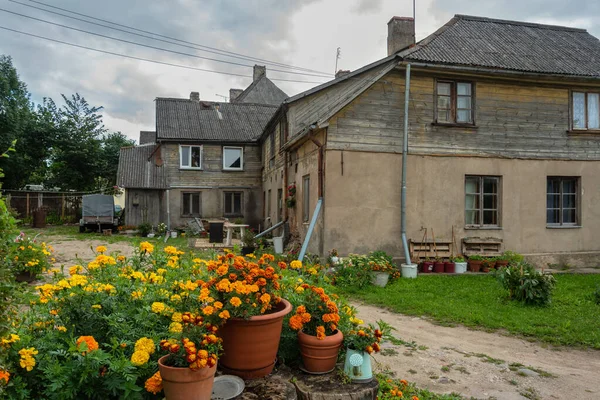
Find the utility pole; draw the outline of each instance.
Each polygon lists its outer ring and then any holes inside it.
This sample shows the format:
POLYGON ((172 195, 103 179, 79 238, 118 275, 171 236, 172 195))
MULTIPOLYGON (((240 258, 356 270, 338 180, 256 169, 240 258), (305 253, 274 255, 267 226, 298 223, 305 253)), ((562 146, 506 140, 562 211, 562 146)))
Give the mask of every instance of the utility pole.
POLYGON ((342 48, 338 47, 336 52, 336 56, 335 67, 334 74, 337 73, 338 69, 338 61, 341 57, 341 49, 342 48))

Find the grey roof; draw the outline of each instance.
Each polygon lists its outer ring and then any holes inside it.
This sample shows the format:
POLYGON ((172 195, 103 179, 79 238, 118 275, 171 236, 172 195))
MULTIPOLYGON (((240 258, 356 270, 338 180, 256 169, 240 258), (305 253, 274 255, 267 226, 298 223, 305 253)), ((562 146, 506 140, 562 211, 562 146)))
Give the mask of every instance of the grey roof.
POLYGON ((437 64, 447 64, 482 67, 535 73, 593 77, 600 77, 600 41, 583 29, 538 24, 461 15, 456 15, 453 19, 433 34, 421 41, 415 46, 399 53, 404 59, 437 64))
POLYGON ((284 92, 269 79, 264 75, 255 81, 249 86, 236 98, 231 102, 236 103, 247 103, 266 104, 278 106, 289 96, 284 92))
POLYGON ((154 131, 140 131, 140 135, 139 144, 142 145, 142 144, 155 143, 156 141, 156 132, 154 131))
POLYGON ((145 144, 145 145, 126 147, 120 148, 120 154, 117 175, 117 185, 121 187, 130 188, 161 189, 167 188, 166 179, 166 169, 163 165, 160 154, 160 145, 152 144, 145 144))
POLYGON ((272 105, 245 103, 230 103, 197 101, 185 99, 156 98, 156 118, 157 140, 182 141, 248 142, 256 141, 260 136, 264 127, 278 108, 272 105))

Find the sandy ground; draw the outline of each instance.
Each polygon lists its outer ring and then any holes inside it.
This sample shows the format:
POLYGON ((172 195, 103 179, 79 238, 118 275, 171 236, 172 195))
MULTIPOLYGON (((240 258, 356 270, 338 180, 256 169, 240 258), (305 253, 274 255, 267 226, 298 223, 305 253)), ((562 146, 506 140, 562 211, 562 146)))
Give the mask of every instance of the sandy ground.
POLYGON ((67 237, 57 236, 53 236, 46 241, 54 248, 54 257, 56 261, 54 265, 58 267, 62 265, 69 267, 76 264, 80 261, 86 263, 93 260, 96 256, 94 251, 97 246, 103 245, 107 247, 109 253, 118 252, 126 256, 133 255, 134 247, 128 242, 107 243, 101 239, 93 240, 74 240, 67 237))
POLYGON ((359 317, 365 321, 373 323, 380 319, 390 324, 396 329, 393 335, 407 342, 416 342, 415 348, 385 343, 382 352, 374 356, 376 368, 380 370, 388 369, 396 373, 396 377, 416 383, 418 387, 426 388, 437 393, 459 393, 467 397, 502 400, 523 399, 600 399, 600 351, 565 348, 551 348, 516 337, 468 329, 464 327, 445 327, 434 324, 422 318, 405 316, 371 306, 356 304, 359 317), (533 368, 543 374, 538 376, 523 376, 509 367, 511 363, 519 363, 533 368), (553 377, 545 376, 544 371, 553 377))

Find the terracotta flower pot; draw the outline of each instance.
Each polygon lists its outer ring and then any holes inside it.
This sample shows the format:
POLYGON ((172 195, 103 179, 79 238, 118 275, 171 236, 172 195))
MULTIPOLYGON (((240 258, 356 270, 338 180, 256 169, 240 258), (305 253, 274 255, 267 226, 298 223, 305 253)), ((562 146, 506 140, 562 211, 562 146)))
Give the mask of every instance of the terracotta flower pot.
POLYGON ((216 365, 210 368, 206 367, 197 370, 193 370, 189 368, 173 367, 164 365, 163 363, 169 355, 161 357, 158 361, 158 364, 165 396, 168 400, 211 400, 214 377, 216 370, 216 365))
POLYGON ((498 270, 507 266, 509 262, 510 261, 504 260, 497 260, 496 263, 496 267, 498 270))
POLYGON ((444 271, 444 262, 435 262, 433 268, 433 272, 438 273, 443 273, 444 271))
POLYGON ((316 336, 306 334, 302 331, 298 332, 298 339, 302 358, 305 370, 310 373, 315 373, 319 374, 329 372, 335 369, 338 356, 343 340, 343 333, 338 329, 334 335, 326 336, 323 340, 319 340, 316 336))
POLYGON ((218 332, 223 340, 223 354, 218 363, 226 373, 236 375, 244 379, 252 379, 261 378, 271 373, 275 364, 283 323, 283 319, 293 308, 287 300, 283 299, 271 313, 252 317, 247 320, 239 318, 233 318, 228 320, 218 332))
POLYGON ((445 262, 444 265, 444 272, 447 273, 455 273, 455 263, 453 262, 445 262))
POLYGON ((480 272, 483 260, 469 260, 468 262, 469 270, 473 272, 480 272))

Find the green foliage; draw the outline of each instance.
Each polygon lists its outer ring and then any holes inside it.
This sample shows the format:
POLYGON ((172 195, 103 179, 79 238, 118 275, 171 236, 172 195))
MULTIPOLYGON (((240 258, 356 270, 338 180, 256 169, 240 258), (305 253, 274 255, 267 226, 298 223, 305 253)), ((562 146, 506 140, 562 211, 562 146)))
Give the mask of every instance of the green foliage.
POLYGON ((35 277, 39 276, 43 272, 47 270, 51 267, 50 259, 52 248, 44 243, 38 243, 22 232, 15 240, 11 242, 8 253, 7 262, 14 274, 25 273, 35 277))
POLYGON ((600 305, 600 285, 597 285, 596 288, 592 294, 592 300, 593 300, 595 304, 600 305))
POLYGON ((151 233, 153 228, 151 224, 146 222, 141 224, 137 227, 138 234, 140 234, 140 236, 145 237, 150 233, 151 233))
POLYGON ((468 256, 469 261, 470 260, 477 261, 482 261, 486 259, 486 257, 479 255, 475 254, 475 255, 468 256))
POLYGON ((461 263, 465 262, 465 258, 462 256, 456 256, 451 258, 451 261, 455 263, 461 263))
POLYGON ((524 336, 557 345, 585 346, 600 349, 600 308, 589 297, 581 294, 591 294, 600 282, 600 275, 592 274, 560 274, 555 277, 557 282, 552 303, 545 307, 531 307, 519 302, 507 300, 506 292, 492 275, 463 275, 453 276, 432 276, 416 279, 401 279, 383 288, 371 287, 368 291, 351 288, 342 288, 341 292, 347 297, 388 308, 392 311, 413 316, 425 315, 444 325, 461 324, 469 327, 490 330, 500 329, 507 332, 524 336))
POLYGON ((506 261, 508 261, 510 265, 511 264, 515 264, 523 262, 524 258, 521 254, 511 251, 505 251, 503 254, 496 258, 499 260, 506 261))
POLYGON ((528 305, 536 305, 541 306, 550 303, 553 290, 555 286, 555 280, 553 276, 536 270, 534 266, 526 263, 521 263, 517 264, 511 265, 501 271, 496 275, 499 281, 509 294, 509 298, 522 302, 528 305))
POLYGON ((408 399, 414 398, 414 396, 421 400, 461 400, 464 398, 460 395, 455 393, 445 394, 436 394, 426 389, 420 389, 416 387, 414 383, 410 383, 405 380, 394 379, 390 374, 380 373, 375 376, 379 383, 379 389, 377 398, 381 400, 408 399))
POLYGON ((371 269, 369 266, 369 260, 367 256, 352 254, 342 259, 342 260, 336 269, 335 274, 333 279, 336 286, 345 287, 353 287, 361 289, 371 285, 371 269))

